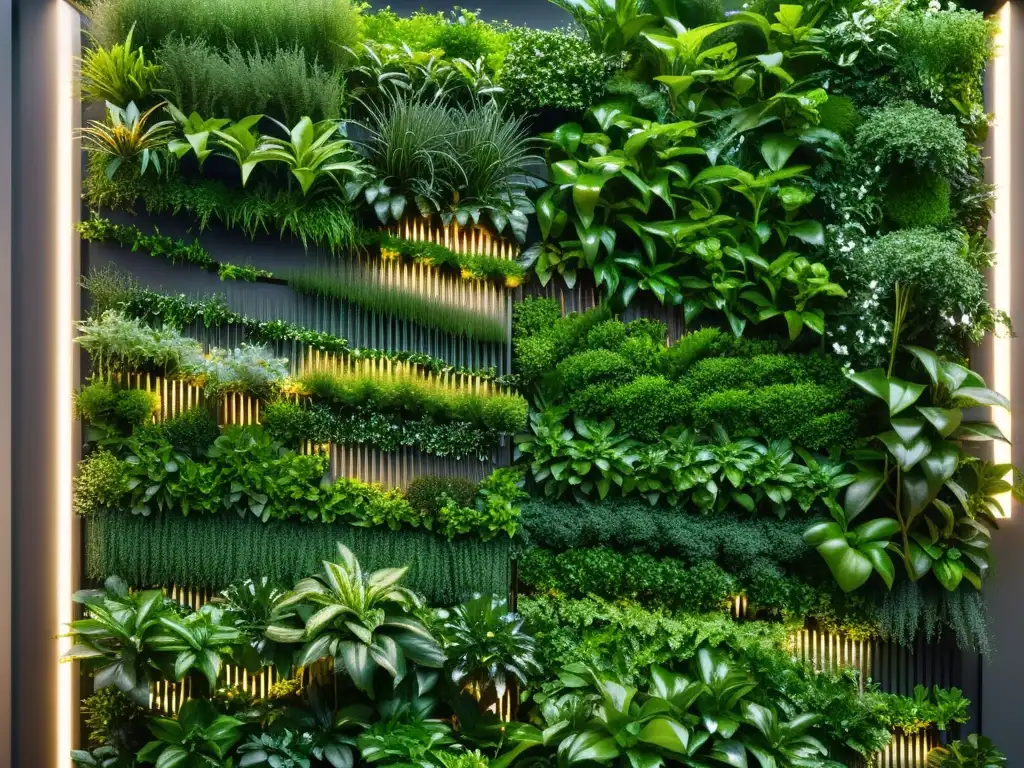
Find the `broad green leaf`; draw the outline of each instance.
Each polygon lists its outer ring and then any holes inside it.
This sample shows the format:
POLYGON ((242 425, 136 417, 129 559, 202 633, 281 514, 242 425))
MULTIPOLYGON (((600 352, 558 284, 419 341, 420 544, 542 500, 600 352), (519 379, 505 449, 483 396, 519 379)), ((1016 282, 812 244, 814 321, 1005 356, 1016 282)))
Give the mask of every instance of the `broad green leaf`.
POLYGON ((870 506, 871 502, 875 499, 885 483, 885 476, 881 471, 873 470, 864 470, 856 474, 854 481, 847 486, 844 499, 844 510, 848 520, 852 520, 870 506))
POLYGON ((894 418, 890 420, 890 424, 903 443, 908 444, 920 436, 925 426, 926 422, 919 418, 907 417, 901 418, 894 418))
POLYGON ((941 362, 936 353, 932 350, 917 346, 911 345, 903 345, 905 349, 911 352, 918 360, 928 374, 933 385, 938 385, 940 377, 941 362))
POLYGON ((811 526, 804 532, 803 537, 806 544, 816 547, 822 544, 826 541, 838 538, 844 538, 844 533, 842 528, 838 523, 832 522, 820 522, 811 526))
POLYGON ((607 179, 607 176, 595 174, 582 174, 573 185, 573 201, 580 219, 584 226, 589 228, 593 222, 595 210, 600 198, 602 188, 607 179))
POLYGON ((567 154, 572 155, 576 153, 582 140, 583 134, 582 127, 577 123, 567 123, 556 128, 552 135, 552 141, 560 147, 567 154))
POLYGON ((991 406, 1010 410, 1010 403, 1009 399, 1001 394, 994 391, 983 387, 962 387, 953 391, 951 395, 954 399, 967 401, 970 406, 991 406))
POLYGON ((960 426, 962 418, 962 411, 958 408, 947 409, 935 407, 917 406, 916 410, 934 427, 941 437, 945 438, 948 437, 960 426))
POLYGON ((853 532, 856 541, 858 545, 869 542, 873 542, 886 541, 900 531, 899 522, 893 518, 879 518, 862 524, 855 528, 853 532))
POLYGON ((986 422, 964 422, 952 433, 952 437, 956 439, 972 441, 978 441, 999 440, 1005 442, 1010 442, 996 424, 986 422))
POLYGON ((871 542, 864 545, 860 548, 862 553, 868 558, 875 570, 882 578, 887 587, 891 590, 895 576, 895 567, 888 553, 884 544, 871 542))
POLYGON ((932 451, 931 441, 926 436, 920 436, 908 443, 904 443, 895 431, 890 431, 877 436, 885 445, 898 464, 901 470, 905 472, 911 469, 920 461, 932 451))
POLYGON ((794 152, 800 145, 799 139, 781 134, 773 134, 766 137, 761 143, 760 152, 770 170, 777 171, 784 167, 794 152))
POLYGON ((748 764, 746 756, 746 749, 743 743, 737 740, 729 739, 721 741, 716 741, 712 746, 710 753, 711 757, 734 768, 747 768, 748 764))
POLYGON ((950 560, 945 558, 933 562, 932 567, 932 571, 944 588, 951 592, 955 591, 959 585, 964 575, 964 566, 962 562, 950 560))
MULTIPOLYGON (((822 553, 837 583, 844 592, 852 592, 864 584, 870 577, 874 569, 874 565, 871 559, 861 552, 847 545, 844 540, 842 548, 837 546, 832 557, 822 553)), ((820 552, 827 545, 818 548, 820 552)))
POLYGON ((671 752, 684 755, 688 754, 688 747, 690 739, 690 732, 684 725, 672 719, 664 717, 659 717, 649 721, 638 735, 640 741, 651 744, 671 752))
POLYGON ((804 322, 799 312, 788 310, 784 314, 787 323, 790 341, 795 341, 803 328, 804 322))

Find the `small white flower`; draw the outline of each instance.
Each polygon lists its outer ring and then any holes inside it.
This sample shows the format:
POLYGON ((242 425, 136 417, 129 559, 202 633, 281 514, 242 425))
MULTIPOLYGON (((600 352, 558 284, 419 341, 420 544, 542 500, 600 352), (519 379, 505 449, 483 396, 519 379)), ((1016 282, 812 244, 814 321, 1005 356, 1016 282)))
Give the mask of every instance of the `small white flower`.
POLYGON ((947 318, 949 323, 952 327, 956 325, 956 319, 951 316, 947 318))
POLYGON ((869 284, 869 288, 873 289, 877 288, 878 284, 877 280, 872 280, 869 284))
POLYGON ((838 329, 841 332, 845 332, 847 329, 845 324, 841 324, 838 329))
POLYGON ((966 325, 971 323, 971 317, 967 314, 966 313, 962 315, 961 319, 961 323, 966 325))

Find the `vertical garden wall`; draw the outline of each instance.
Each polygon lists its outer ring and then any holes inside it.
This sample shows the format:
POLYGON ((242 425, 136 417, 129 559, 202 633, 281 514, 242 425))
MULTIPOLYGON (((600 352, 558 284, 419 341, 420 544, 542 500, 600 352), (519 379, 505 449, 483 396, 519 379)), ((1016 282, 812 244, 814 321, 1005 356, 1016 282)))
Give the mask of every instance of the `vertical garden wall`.
POLYGON ((84 364, 72 406, 82 441, 71 503, 82 524, 80 605, 65 658, 81 675, 81 735, 71 759, 85 766, 526 766, 1000 766, 1007 760, 986 737, 977 706, 993 645, 985 594, 995 564, 992 543, 1015 491, 999 415, 1010 401, 987 383, 973 351, 988 337, 1010 334, 1010 319, 985 282, 995 259, 983 151, 990 119, 982 88, 997 26, 980 11, 916 2, 751 3, 728 12, 713 0, 554 2, 530 28, 464 10, 396 14, 340 0, 97 0, 84 9, 87 43, 82 56, 82 307, 75 338, 84 364))

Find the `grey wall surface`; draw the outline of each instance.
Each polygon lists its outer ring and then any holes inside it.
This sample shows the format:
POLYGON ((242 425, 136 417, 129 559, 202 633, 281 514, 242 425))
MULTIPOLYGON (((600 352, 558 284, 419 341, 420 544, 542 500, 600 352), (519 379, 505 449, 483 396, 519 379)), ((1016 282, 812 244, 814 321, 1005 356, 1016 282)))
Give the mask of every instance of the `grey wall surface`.
MULTIPOLYGON (((70 764, 58 735, 58 634, 62 633, 57 608, 58 578, 62 563, 78 564, 73 545, 58 553, 60 523, 70 521, 71 510, 58 510, 56 503, 62 472, 58 454, 70 455, 72 445, 55 445, 59 397, 68 397, 67 386, 56 374, 72 353, 70 328, 57 328, 59 283, 75 279, 76 265, 62 270, 58 236, 75 222, 57 216, 55 201, 60 193, 74 195, 76 189, 59 189, 58 160, 68 154, 54 151, 58 141, 74 141, 70 133, 58 136, 60 85, 72 78, 71 61, 77 50, 67 50, 60 23, 64 0, 0 0, 0 151, 11 153, 0 162, 0 339, 0 457, 4 466, 0 471, 0 541, 0 562, 6 571, 1 580, 0 609, 11 611, 9 636, 0 617, 0 635, 11 638, 2 661, 6 673, 0 680, 0 708, 10 707, 10 740, 5 744, 5 729, 0 726, 0 767, 36 768, 70 764), (11 366, 4 370, 8 337, 11 366), (10 492, 10 516, 6 515, 6 493, 10 492)), ((67 721, 73 717, 69 701, 67 721)))
POLYGON ((11 558, 11 381, 11 303, 10 280, 12 237, 11 226, 12 176, 13 60, 12 44, 13 18, 12 0, 0 0, 0 766, 6 766, 11 752, 11 682, 12 664, 11 647, 12 581, 11 558))
MULTIPOLYGON (((982 663, 982 696, 976 704, 980 715, 980 730, 1006 753, 1009 766, 1024 766, 1024 655, 1021 651, 1024 633, 1024 506, 1015 502, 1011 519, 1000 522, 1000 530, 993 535, 992 548, 996 565, 993 574, 986 582, 986 596, 991 622, 993 651, 982 663)), ((1020 139, 1020 126, 1024 125, 1024 93, 1019 84, 1024 76, 1024 2, 1014 0, 1007 39, 1013 43, 1006 49, 1014 91, 1010 114, 995 112, 996 123, 1008 121, 1013 137, 1010 157, 1000 156, 991 132, 985 151, 990 182, 995 181, 994 170, 1010 165, 1011 189, 997 189, 997 195, 1009 195, 1013 209, 1009 228, 1010 254, 1000 254, 1000 258, 1010 257, 1012 286, 1010 315, 1016 322, 1018 335, 1024 320, 1024 217, 1021 213, 1024 202, 1024 144, 1020 139)), ((1009 340, 1012 365, 1010 398, 1014 408, 1011 434, 1013 463, 1020 468, 1024 466, 1024 336, 1009 340)), ((994 351, 989 341, 982 347, 973 363, 987 377, 991 376, 994 351)), ((989 76, 986 89, 987 111, 996 112, 992 80, 989 76)), ((989 275, 990 294, 994 296, 995 276, 989 275)))

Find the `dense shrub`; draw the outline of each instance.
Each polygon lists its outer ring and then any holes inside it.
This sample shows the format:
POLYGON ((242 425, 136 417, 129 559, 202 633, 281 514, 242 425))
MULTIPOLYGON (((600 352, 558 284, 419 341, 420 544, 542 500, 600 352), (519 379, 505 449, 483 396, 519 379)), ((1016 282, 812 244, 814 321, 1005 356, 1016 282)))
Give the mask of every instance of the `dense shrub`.
POLYGON ((157 394, 146 390, 125 388, 121 387, 109 380, 98 380, 81 388, 76 394, 74 402, 75 417, 91 424, 108 424, 122 431, 130 432, 132 428, 149 423, 153 415, 159 410, 160 400, 157 394))
POLYGON ((955 234, 923 228, 894 231, 873 241, 855 253, 847 268, 850 277, 862 286, 875 283, 880 294, 881 314, 884 319, 891 319, 895 285, 899 283, 911 289, 913 303, 904 337, 905 341, 937 339, 953 348, 958 346, 956 339, 978 340, 994 323, 983 276, 967 259, 967 244, 955 234))
POLYGON ((104 449, 97 449, 79 463, 78 472, 74 479, 73 492, 73 507, 76 513, 83 515, 91 514, 97 510, 109 507, 113 501, 119 499, 126 493, 128 480, 124 465, 113 453, 104 449))
POLYGON ((911 165, 920 170, 932 170, 948 174, 967 163, 967 145, 964 135, 954 119, 935 110, 908 101, 878 110, 860 125, 856 132, 856 145, 868 162, 888 165, 892 163, 911 165))
POLYGON ((614 389, 607 400, 609 413, 620 429, 641 440, 655 441, 667 427, 681 423, 687 410, 690 393, 685 387, 671 382, 660 376, 641 376, 614 389))
POLYGON ((826 102, 818 107, 819 118, 821 127, 825 128, 848 140, 852 139, 862 120, 861 116, 853 100, 847 96, 835 95, 830 95, 826 102))
POLYGON ((756 558, 767 558, 782 564, 799 562, 811 552, 801 537, 809 521, 798 519, 780 521, 718 514, 713 516, 690 515, 680 508, 655 508, 643 501, 611 501, 576 504, 531 500, 522 505, 520 535, 526 543, 554 550, 609 546, 625 551, 633 550, 677 558, 690 565, 709 560, 728 565, 741 565, 756 558))
POLYGON ((707 561, 687 569, 679 560, 666 559, 658 560, 647 554, 623 555, 608 549, 574 549, 557 555, 547 550, 534 549, 521 560, 518 571, 520 580, 538 591, 559 593, 578 598, 594 595, 609 600, 628 598, 649 606, 701 613, 724 609, 735 590, 735 583, 719 566, 707 561))
POLYGON ((736 623, 723 613, 706 616, 649 611, 630 601, 610 602, 598 598, 564 599, 545 596, 522 596, 519 601, 518 610, 526 620, 526 628, 536 636, 539 660, 548 668, 557 668, 568 663, 585 663, 596 669, 618 668, 620 673, 634 679, 652 664, 663 664, 692 656, 702 643, 718 646, 722 645, 745 650, 757 647, 767 652, 786 648, 786 630, 784 625, 761 622, 736 623))
POLYGON ((406 496, 412 506, 423 515, 436 515, 448 500, 453 500, 460 506, 467 507, 472 505, 477 492, 478 483, 467 479, 458 477, 445 477, 434 475, 424 475, 413 480, 406 492, 406 496))
POLYGON ((658 364, 661 372, 670 378, 678 378, 688 371, 691 365, 704 357, 715 353, 715 344, 725 336, 724 332, 715 328, 706 328, 685 335, 667 349, 663 354, 658 364))
POLYGON ((273 0, 97 0, 92 9, 92 31, 101 45, 108 47, 123 40, 134 24, 133 42, 148 52, 154 52, 168 36, 177 35, 187 38, 203 38, 216 49, 226 51, 234 44, 246 51, 258 49, 267 53, 282 48, 299 47, 311 62, 318 61, 329 66, 343 59, 343 46, 354 46, 361 37, 362 20, 358 8, 349 0, 296 0, 284 3, 273 0))
POLYGON ((443 12, 429 13, 418 11, 406 17, 400 17, 388 8, 364 16, 365 37, 370 41, 399 48, 404 44, 414 51, 436 52, 450 59, 461 58, 471 61, 481 58, 488 59, 492 66, 499 64, 507 47, 508 32, 500 25, 491 25, 477 18, 475 14, 463 10, 449 19, 443 12))
POLYGON ((982 12, 970 10, 951 10, 940 14, 921 10, 898 13, 893 20, 893 40, 896 50, 896 69, 908 91, 929 94, 933 102, 944 105, 953 97, 966 106, 981 99, 980 79, 993 48, 994 21, 986 20, 982 12))
POLYGON ((933 172, 916 173, 912 170, 904 174, 896 173, 887 185, 884 202, 885 206, 885 215, 900 228, 941 227, 948 222, 951 214, 950 203, 950 184, 948 179, 940 174, 933 172))
POLYGON ((520 431, 526 425, 527 405, 525 399, 518 395, 499 392, 491 394, 479 394, 467 387, 447 386, 442 382, 412 375, 398 375, 387 377, 352 375, 341 375, 320 371, 304 375, 298 379, 299 386, 316 400, 328 404, 337 412, 346 414, 360 410, 381 414, 391 414, 408 418, 429 418, 438 422, 461 421, 498 432, 513 433, 520 431))
POLYGON ((195 407, 184 411, 178 415, 162 422, 158 427, 159 432, 176 450, 195 458, 203 457, 220 433, 216 420, 204 408, 195 407))
POLYGON ((582 110, 599 101, 610 69, 605 59, 591 47, 586 40, 565 32, 519 29, 509 35, 509 45, 499 82, 504 89, 507 101, 516 109, 523 110, 550 108, 582 110))
POLYGON ((620 354, 603 349, 595 349, 577 353, 569 356, 557 365, 556 371, 562 385, 568 393, 588 385, 602 382, 611 383, 627 380, 631 375, 630 366, 620 354))

